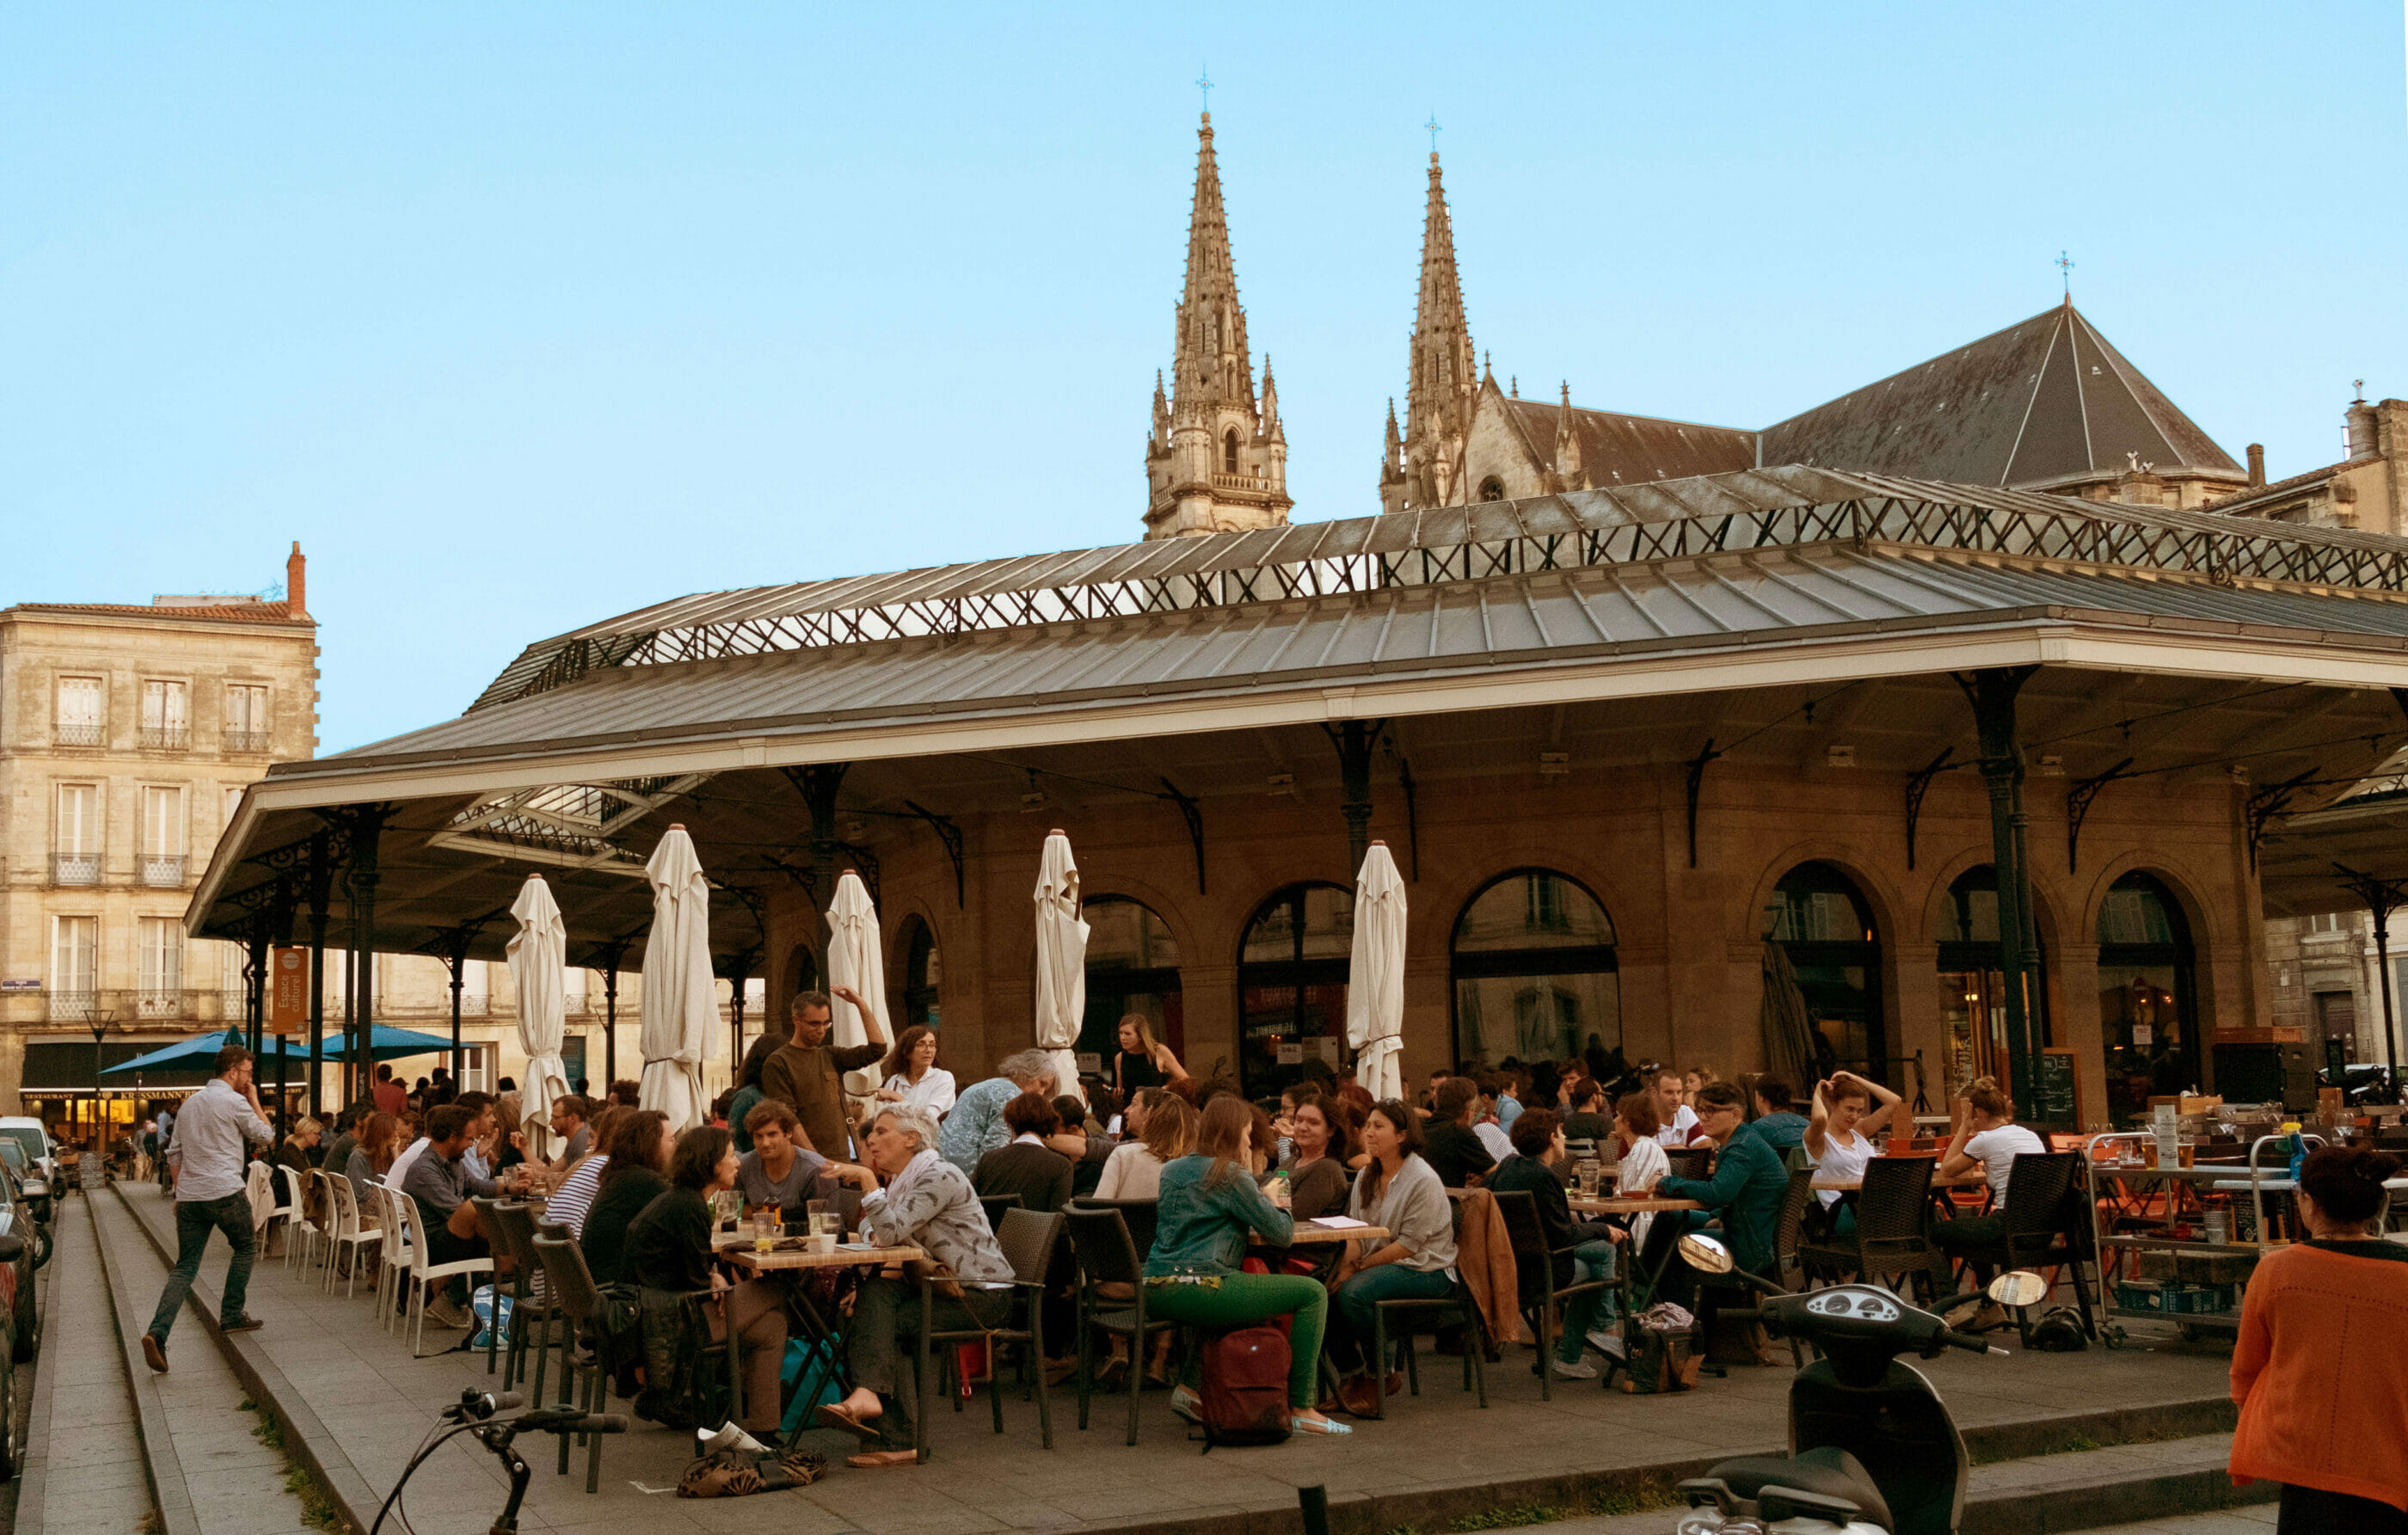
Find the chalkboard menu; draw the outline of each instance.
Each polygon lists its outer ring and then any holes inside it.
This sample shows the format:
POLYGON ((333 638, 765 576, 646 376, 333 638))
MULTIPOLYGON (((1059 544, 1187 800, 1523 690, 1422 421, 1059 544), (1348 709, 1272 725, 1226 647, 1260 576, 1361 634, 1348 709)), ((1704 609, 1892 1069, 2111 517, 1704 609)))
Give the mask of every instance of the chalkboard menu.
POLYGON ((2078 1056, 2071 1048, 2044 1048, 2035 1064, 2035 1103, 2021 1117, 2028 1123, 2073 1131, 2083 1129, 2078 1082, 2078 1056))

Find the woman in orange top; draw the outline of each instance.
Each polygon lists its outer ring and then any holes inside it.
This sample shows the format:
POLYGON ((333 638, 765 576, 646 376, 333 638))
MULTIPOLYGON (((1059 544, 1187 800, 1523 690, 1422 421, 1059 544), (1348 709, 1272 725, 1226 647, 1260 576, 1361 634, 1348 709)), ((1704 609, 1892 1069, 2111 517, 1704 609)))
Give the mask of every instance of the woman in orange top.
POLYGON ((2278 1529, 2284 1535, 2348 1530, 2354 1535, 2408 1531, 2408 1248, 2369 1233, 2386 1200, 2384 1183, 2402 1167, 2400 1158, 2370 1149, 2334 1147, 2315 1152, 2303 1166, 2295 1201, 2312 1240, 2272 1253, 2259 1263, 2248 1286, 2229 1378, 2241 1412, 2228 1468, 2238 1484, 2262 1479, 2283 1484, 2278 1529))

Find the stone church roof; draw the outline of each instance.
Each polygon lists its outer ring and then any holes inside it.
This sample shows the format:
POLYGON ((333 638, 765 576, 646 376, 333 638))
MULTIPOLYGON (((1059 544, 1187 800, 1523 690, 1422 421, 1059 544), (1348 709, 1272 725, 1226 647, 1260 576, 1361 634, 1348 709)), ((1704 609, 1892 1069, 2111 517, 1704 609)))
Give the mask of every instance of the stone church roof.
POLYGON ((1761 460, 1983 485, 2040 485, 2076 477, 2123 472, 2134 457, 2160 472, 2202 471, 2243 479, 2240 466, 2111 345, 2070 302, 1764 429, 1761 460))
MULTIPOLYGON (((1690 478, 1756 467, 1757 433, 1747 430, 1573 407, 1571 416, 1579 440, 1580 461, 1591 484, 1601 488, 1657 480, 1690 478)), ((1514 398, 1508 401, 1513 422, 1529 443, 1536 462, 1550 463, 1562 408, 1545 401, 1514 398)))

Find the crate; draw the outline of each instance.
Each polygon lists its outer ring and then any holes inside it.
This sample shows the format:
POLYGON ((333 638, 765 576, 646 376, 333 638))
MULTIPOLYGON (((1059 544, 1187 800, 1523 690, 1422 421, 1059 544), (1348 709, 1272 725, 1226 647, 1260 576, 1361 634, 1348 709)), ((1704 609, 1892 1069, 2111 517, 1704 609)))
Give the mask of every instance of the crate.
POLYGON ((2191 1315, 2228 1312, 2235 1306, 2235 1291, 2231 1284, 2189 1285, 2141 1280, 2117 1282, 2116 1301, 2119 1308, 2174 1315, 2191 1315))
POLYGON ((2257 1249, 2244 1247, 2211 1253, 2184 1252, 2176 1255, 2176 1279, 2187 1285, 2229 1287, 2250 1277, 2258 1260, 2257 1249))

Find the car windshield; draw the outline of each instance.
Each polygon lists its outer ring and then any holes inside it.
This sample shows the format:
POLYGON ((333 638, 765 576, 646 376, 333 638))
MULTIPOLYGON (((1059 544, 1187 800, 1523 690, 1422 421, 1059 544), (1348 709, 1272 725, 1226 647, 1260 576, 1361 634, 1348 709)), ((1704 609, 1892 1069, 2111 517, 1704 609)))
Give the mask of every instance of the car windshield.
POLYGON ((5 1163, 8 1169, 22 1178, 29 1174, 31 1167, 30 1159, 23 1146, 12 1138, 0 1135, 0 1163, 5 1163))
POLYGON ((0 1126, 0 1137, 4 1137, 11 1143, 21 1148, 23 1155, 29 1159, 40 1157, 45 1152, 43 1132, 39 1128, 32 1126, 0 1126))

